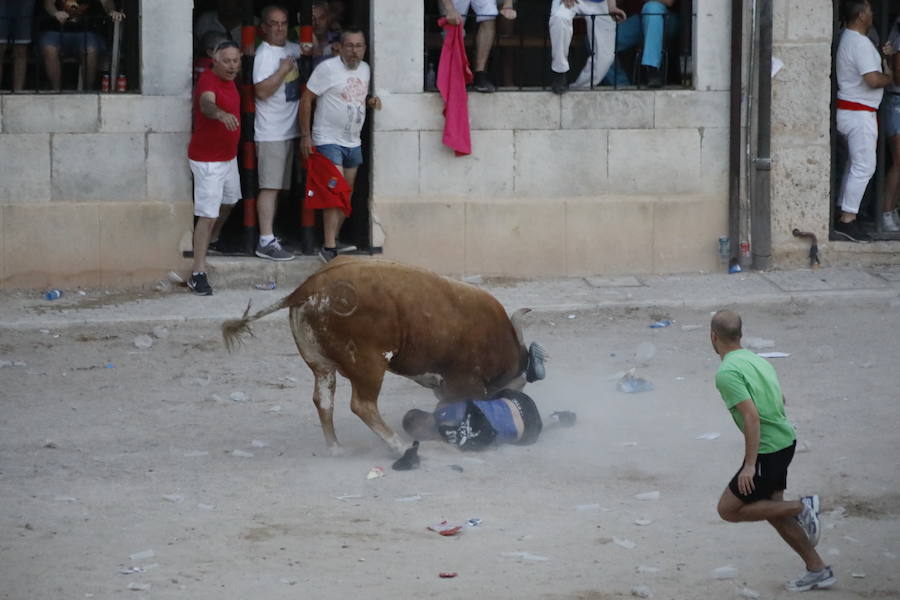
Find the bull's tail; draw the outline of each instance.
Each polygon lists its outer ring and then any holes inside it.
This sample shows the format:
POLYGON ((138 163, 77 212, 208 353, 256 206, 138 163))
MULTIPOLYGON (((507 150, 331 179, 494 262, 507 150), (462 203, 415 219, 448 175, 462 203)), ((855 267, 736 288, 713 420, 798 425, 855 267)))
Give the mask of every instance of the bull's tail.
POLYGON ((226 348, 230 352, 239 346, 245 336, 252 336, 253 334, 250 323, 272 313, 289 306, 289 295, 281 300, 259 311, 252 315, 248 315, 253 301, 248 302, 248 305, 240 319, 228 320, 223 323, 222 328, 223 337, 226 348))

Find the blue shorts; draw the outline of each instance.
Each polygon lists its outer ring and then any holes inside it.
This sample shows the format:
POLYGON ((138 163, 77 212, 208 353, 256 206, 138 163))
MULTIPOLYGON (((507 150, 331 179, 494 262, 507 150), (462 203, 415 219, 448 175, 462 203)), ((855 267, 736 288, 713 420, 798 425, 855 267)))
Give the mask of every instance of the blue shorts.
POLYGON ((34 8, 34 0, 0 0, 0 44, 28 44, 32 42, 31 34, 34 8))
POLYGON ((900 135, 900 94, 892 93, 886 93, 882 105, 882 123, 887 137, 892 137, 900 135))
POLYGON ((104 53, 106 48, 104 40, 99 36, 92 32, 70 32, 46 31, 41 33, 39 40, 39 44, 41 48, 52 46, 61 50, 62 55, 78 55, 89 51, 93 51, 99 54, 104 53))
POLYGON ((346 168, 353 168, 357 167, 363 163, 363 158, 361 146, 351 147, 346 147, 335 144, 316 145, 317 151, 326 157, 335 165, 346 168))

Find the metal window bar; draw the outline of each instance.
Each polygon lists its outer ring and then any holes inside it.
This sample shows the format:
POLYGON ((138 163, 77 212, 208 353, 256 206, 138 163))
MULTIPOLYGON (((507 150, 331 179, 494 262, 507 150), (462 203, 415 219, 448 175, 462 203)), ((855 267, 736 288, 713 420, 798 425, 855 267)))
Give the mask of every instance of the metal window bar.
MULTIPOLYGON (((123 22, 116 22, 105 16, 83 16, 79 18, 79 32, 63 24, 59 24, 51 29, 34 27, 27 58, 25 84, 20 93, 62 94, 81 93, 91 94, 101 92, 105 74, 109 77, 108 92, 126 91, 134 93, 138 89, 139 73, 133 73, 132 65, 138 62, 134 60, 123 60, 123 56, 137 47, 136 40, 128 40, 123 22), (43 39, 46 32, 60 34, 58 51, 60 86, 58 90, 52 84, 44 51, 45 43, 43 39), (93 81, 88 81, 88 46, 97 46, 96 67, 93 81), (63 51, 66 45, 78 46, 78 51, 74 53, 63 51)), ((0 94, 13 92, 14 72, 14 62, 13 39, 5 40, 8 49, 0 59, 3 63, 3 77, 0 81, 0 94)), ((6 27, 12 39, 12 27, 6 27)))
MULTIPOLYGON (((614 52, 614 60, 601 85, 596 85, 592 76, 587 89, 631 90, 648 88, 646 82, 641 80, 640 71, 644 43, 645 19, 663 19, 662 55, 660 69, 664 87, 689 89, 693 86, 692 23, 694 15, 690 10, 690 2, 684 2, 678 13, 633 15, 640 20, 638 39, 622 52, 614 52), (620 76, 608 77, 614 73, 630 73, 625 77, 629 83, 620 83, 620 76), (677 73, 672 73, 673 56, 678 59, 673 63, 677 73), (623 64, 623 58, 631 66, 626 70, 623 64)), ((499 90, 550 90, 550 66, 552 58, 548 17, 542 13, 542 25, 540 31, 527 31, 529 25, 517 26, 523 15, 520 10, 518 19, 510 22, 498 17, 498 24, 487 68, 495 82, 502 80, 497 86, 499 90), (534 50, 540 50, 540 56, 534 56, 534 50), (502 29, 514 29, 511 33, 502 29)), ((592 50, 596 44, 594 23, 597 18, 612 18, 607 14, 594 15, 576 15, 575 20, 585 24, 577 27, 569 52, 570 64, 569 79, 573 79, 585 64, 589 64, 593 75, 595 56, 592 50)), ((424 90, 436 91, 436 76, 441 52, 442 32, 436 24, 441 14, 425 14, 424 90)), ((477 14, 470 13, 464 23, 466 44, 474 50, 477 33, 477 14)), ((616 28, 615 48, 621 47, 620 24, 616 28)))

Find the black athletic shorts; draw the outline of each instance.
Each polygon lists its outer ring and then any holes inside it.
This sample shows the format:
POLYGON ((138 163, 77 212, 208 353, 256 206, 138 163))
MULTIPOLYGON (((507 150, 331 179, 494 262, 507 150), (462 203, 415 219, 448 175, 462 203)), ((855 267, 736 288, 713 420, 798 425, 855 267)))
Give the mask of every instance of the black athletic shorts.
POLYGON ((795 451, 796 439, 791 445, 781 450, 771 453, 758 455, 756 463, 756 472, 753 479, 754 489, 749 495, 743 495, 739 491, 737 480, 740 468, 731 480, 728 486, 732 493, 745 503, 750 503, 765 499, 770 499, 775 492, 786 490, 787 484, 787 472, 795 451))

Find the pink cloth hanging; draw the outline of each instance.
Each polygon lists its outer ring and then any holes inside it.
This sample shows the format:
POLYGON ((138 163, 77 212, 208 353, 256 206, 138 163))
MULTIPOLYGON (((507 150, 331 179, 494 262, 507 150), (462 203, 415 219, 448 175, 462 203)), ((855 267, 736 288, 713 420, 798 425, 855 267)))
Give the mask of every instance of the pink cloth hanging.
POLYGON ((466 54, 463 36, 463 25, 450 25, 443 16, 437 24, 444 29, 445 35, 437 75, 437 85, 445 104, 444 112, 445 120, 443 143, 455 151, 457 156, 467 155, 471 153, 470 127, 468 114, 466 85, 472 83, 473 77, 466 54))

